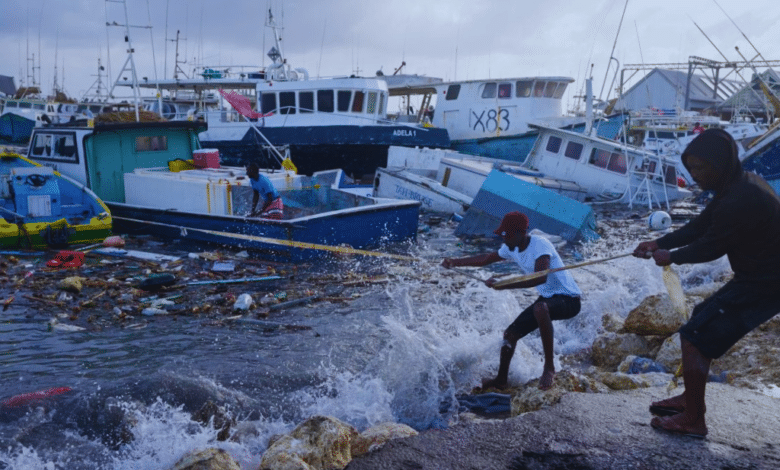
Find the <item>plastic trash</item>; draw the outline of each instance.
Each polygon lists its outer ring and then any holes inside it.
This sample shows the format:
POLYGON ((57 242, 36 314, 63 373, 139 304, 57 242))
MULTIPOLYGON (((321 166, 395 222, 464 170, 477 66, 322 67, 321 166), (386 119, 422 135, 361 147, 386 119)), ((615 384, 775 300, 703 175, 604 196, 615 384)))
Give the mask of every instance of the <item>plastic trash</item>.
POLYGON ((628 370, 628 374, 637 374, 653 372, 668 372, 668 370, 665 366, 650 359, 642 357, 636 357, 629 366, 628 370))
POLYGON ((235 302, 233 306, 233 310, 245 310, 249 309, 252 305, 253 301, 252 297, 248 294, 244 293, 239 296, 235 302))
POLYGON ((149 307, 142 310, 142 315, 148 316, 163 315, 168 314, 168 311, 160 308, 153 307, 149 307))
POLYGON ((231 261, 215 261, 212 267, 212 271, 217 272, 233 272, 235 269, 235 263, 231 261))
POLYGON ((146 291, 155 291, 168 286, 173 285, 176 281, 176 276, 172 274, 168 273, 158 274, 152 275, 142 280, 138 286, 139 289, 146 291))

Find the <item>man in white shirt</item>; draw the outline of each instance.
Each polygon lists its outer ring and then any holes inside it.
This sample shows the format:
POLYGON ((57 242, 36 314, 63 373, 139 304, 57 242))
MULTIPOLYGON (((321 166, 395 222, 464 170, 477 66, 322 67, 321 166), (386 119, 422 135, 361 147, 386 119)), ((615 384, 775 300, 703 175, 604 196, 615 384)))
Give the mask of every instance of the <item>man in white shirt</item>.
MULTIPOLYGON (((484 281, 486 285, 495 289, 507 289, 536 287, 540 297, 530 306, 524 310, 504 332, 504 340, 500 353, 500 362, 497 377, 483 381, 483 388, 492 388, 503 389, 507 388, 509 366, 514 353, 517 341, 539 327, 544 353, 544 369, 539 381, 539 389, 548 390, 553 384, 555 373, 553 358, 553 329, 552 320, 570 319, 579 313, 581 291, 568 271, 559 271, 532 279, 495 287, 496 279, 492 277, 484 281)), ((514 260, 524 274, 530 274, 564 266, 562 260, 552 244, 544 237, 527 235, 528 219, 524 214, 515 211, 505 215, 499 228, 494 232, 502 237, 503 243, 497 252, 456 259, 445 258, 441 264, 447 268, 457 266, 485 266, 499 261, 514 260)))

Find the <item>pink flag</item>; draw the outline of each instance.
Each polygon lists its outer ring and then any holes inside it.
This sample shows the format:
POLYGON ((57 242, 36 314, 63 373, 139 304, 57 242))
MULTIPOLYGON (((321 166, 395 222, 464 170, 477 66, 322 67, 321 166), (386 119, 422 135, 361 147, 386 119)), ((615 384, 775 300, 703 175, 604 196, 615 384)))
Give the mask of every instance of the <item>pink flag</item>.
POLYGON ((219 91, 222 96, 233 106, 236 111, 245 117, 253 119, 271 116, 273 113, 264 114, 254 111, 253 111, 251 103, 248 98, 234 91, 226 92, 220 89, 219 91))

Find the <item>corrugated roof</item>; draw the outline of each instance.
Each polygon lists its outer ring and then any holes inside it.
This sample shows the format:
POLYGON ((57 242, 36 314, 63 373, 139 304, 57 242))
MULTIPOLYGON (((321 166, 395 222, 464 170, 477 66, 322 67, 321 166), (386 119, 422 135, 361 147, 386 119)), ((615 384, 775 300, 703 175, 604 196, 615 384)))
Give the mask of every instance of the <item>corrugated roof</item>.
POLYGON ((716 94, 714 78, 706 75, 694 73, 691 77, 690 87, 688 88, 688 71, 670 70, 655 68, 624 93, 624 97, 631 95, 635 91, 639 92, 645 81, 649 80, 654 75, 658 75, 683 97, 688 89, 688 96, 691 107, 697 108, 713 106, 718 104, 734 95, 737 91, 743 88, 744 83, 728 79, 722 79, 718 81, 718 88, 716 94))

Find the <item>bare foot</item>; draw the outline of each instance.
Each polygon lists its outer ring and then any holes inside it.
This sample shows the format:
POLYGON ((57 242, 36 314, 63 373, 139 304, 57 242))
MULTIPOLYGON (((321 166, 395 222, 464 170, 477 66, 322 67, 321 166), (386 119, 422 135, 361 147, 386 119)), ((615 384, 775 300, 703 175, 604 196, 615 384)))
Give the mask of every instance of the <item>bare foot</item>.
POLYGON ((501 390, 508 388, 507 381, 501 381, 497 378, 492 379, 482 379, 482 390, 490 388, 501 390))
POLYGON ((704 438, 708 432, 703 414, 696 419, 690 416, 685 411, 676 415, 667 417, 654 417, 651 421, 651 426, 656 429, 662 430, 670 433, 697 438, 704 438))
POLYGON ((538 388, 541 390, 547 390, 552 387, 554 381, 555 373, 555 369, 545 369, 543 373, 539 379, 539 383, 538 388))

